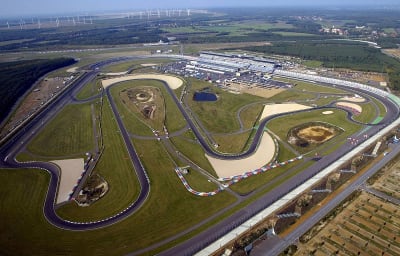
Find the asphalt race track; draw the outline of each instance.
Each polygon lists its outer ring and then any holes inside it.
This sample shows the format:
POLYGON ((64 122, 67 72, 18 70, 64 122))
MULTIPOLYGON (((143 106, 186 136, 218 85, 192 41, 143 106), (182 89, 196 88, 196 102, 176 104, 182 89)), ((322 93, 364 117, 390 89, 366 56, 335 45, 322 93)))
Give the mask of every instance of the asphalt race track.
MULTIPOLYGON (((62 229, 75 230, 91 230, 114 224, 131 215, 144 204, 150 192, 150 182, 141 162, 120 117, 116 106, 109 91, 110 87, 105 90, 115 117, 141 186, 141 192, 137 199, 123 211, 106 219, 94 222, 87 222, 83 223, 71 222, 62 219, 55 213, 55 206, 59 176, 59 170, 54 164, 43 162, 31 162, 21 163, 16 161, 15 157, 26 144, 65 106, 75 100, 75 96, 84 85, 96 77, 100 68, 110 64, 134 59, 139 57, 127 57, 107 60, 88 66, 89 70, 28 123, 18 131, 6 142, 0 147, 0 168, 39 168, 47 171, 51 176, 47 194, 44 205, 44 215, 50 223, 62 229)), ((309 168, 298 175, 290 179, 282 186, 277 187, 246 207, 208 229, 172 248, 165 251, 160 255, 192 255, 225 234, 270 205, 278 199, 295 188, 354 148, 350 143, 346 143, 333 153, 324 157, 309 168)), ((267 122, 274 118, 288 114, 288 113, 271 116, 261 123, 249 148, 246 152, 238 155, 225 155, 217 153, 213 150, 202 135, 193 121, 170 87, 164 82, 165 87, 206 153, 217 158, 230 159, 239 159, 251 155, 257 148, 267 122)), ((335 86, 353 93, 365 94, 379 100, 386 106, 387 112, 383 120, 378 125, 370 125, 368 130, 363 134, 353 135, 361 141, 365 133, 371 136, 398 118, 400 113, 399 107, 389 99, 375 94, 367 90, 356 91, 343 86, 335 86)), ((333 108, 330 106, 325 106, 316 109, 333 108)), ((142 251, 132 253, 134 254, 141 253, 142 251)))

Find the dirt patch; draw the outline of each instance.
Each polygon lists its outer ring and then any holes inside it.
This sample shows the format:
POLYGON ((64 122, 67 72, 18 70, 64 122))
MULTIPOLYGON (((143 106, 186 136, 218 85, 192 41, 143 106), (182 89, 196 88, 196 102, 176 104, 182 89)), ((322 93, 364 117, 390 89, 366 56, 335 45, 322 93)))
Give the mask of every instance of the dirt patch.
POLYGON ((139 114, 143 122, 154 129, 161 132, 165 121, 165 106, 162 94, 160 90, 156 87, 144 86, 139 86, 125 89, 120 92, 120 97, 123 103, 131 112, 139 114))
POLYGON ((318 145, 323 143, 331 139, 343 131, 337 127, 326 123, 313 122, 309 123, 302 124, 291 129, 288 134, 288 142, 293 145, 301 147, 307 147, 311 145, 318 145))
POLYGON ((78 204, 80 206, 88 206, 103 197, 108 191, 109 187, 107 182, 100 175, 96 174, 94 174, 89 177, 85 185, 75 200, 78 204))
POLYGON ((309 127, 301 130, 296 134, 301 138, 309 141, 312 143, 321 143, 326 141, 332 138, 335 134, 334 130, 325 127, 319 126, 312 126, 314 127, 309 127))

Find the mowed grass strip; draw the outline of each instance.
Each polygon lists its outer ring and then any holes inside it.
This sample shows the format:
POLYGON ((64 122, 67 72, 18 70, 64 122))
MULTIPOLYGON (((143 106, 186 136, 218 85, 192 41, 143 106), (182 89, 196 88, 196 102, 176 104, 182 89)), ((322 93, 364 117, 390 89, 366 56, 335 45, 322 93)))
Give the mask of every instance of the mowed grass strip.
MULTIPOLYGON (((200 121, 204 124, 205 128, 211 132, 218 133, 227 133, 237 131, 240 127, 237 118, 237 113, 240 108, 254 102, 266 100, 263 98, 247 94, 239 94, 239 95, 230 93, 216 87, 212 87, 212 91, 216 93, 219 97, 217 101, 213 102, 198 102, 193 100, 193 96, 196 91, 207 87, 211 87, 212 85, 204 81, 190 78, 189 80, 191 84, 190 92, 187 96, 187 101, 192 110, 197 116, 200 121)), ((254 117, 248 117, 254 120, 258 117, 256 113, 254 117)))
POLYGON ((88 99, 90 97, 100 93, 99 89, 101 88, 101 81, 96 79, 87 83, 79 92, 76 96, 77 99, 82 100, 88 99))
POLYGON ((353 119, 360 122, 365 123, 370 123, 374 121, 377 116, 378 118, 379 114, 380 113, 377 113, 374 103, 370 102, 369 103, 365 103, 357 104, 362 107, 362 112, 358 115, 353 115, 353 119))
POLYGON ((213 137, 217 144, 219 145, 217 149, 218 151, 226 153, 238 153, 242 152, 247 143, 252 132, 253 131, 249 131, 238 134, 220 135, 213 135, 213 137))
POLYGON ((349 93, 341 89, 336 88, 332 86, 326 86, 320 85, 316 83, 312 83, 299 80, 291 79, 280 77, 274 77, 274 80, 281 81, 297 85, 293 88, 295 88, 299 90, 303 90, 307 92, 315 92, 326 93, 343 94, 347 94, 349 93))
POLYGON ((132 68, 136 68, 145 67, 141 65, 144 64, 163 64, 168 63, 173 61, 172 59, 152 58, 149 58, 145 59, 139 59, 137 60, 124 62, 106 66, 103 69, 104 72, 122 72, 127 71, 132 68))
POLYGON ((73 202, 67 204, 59 208, 57 212, 60 216, 69 220, 78 221, 93 221, 109 217, 123 210, 138 197, 140 186, 137 179, 136 174, 129 156, 124 142, 122 138, 107 99, 105 100, 103 110, 103 120, 102 124, 105 149, 94 171, 104 178, 109 183, 109 190, 103 198, 88 207, 79 207, 73 202))
POLYGON ((193 190, 200 192, 210 192, 215 190, 219 187, 214 183, 208 180, 208 178, 204 176, 200 173, 194 170, 189 169, 189 173, 185 175, 184 176, 184 177, 193 190))
POLYGON ((269 101, 276 103, 282 103, 300 101, 311 100, 316 99, 316 97, 315 93, 311 92, 303 91, 295 89, 288 89, 270 98, 269 97, 269 101))
POLYGON ((213 135, 214 140, 219 144, 218 151, 226 153, 239 153, 245 150, 246 146, 251 142, 250 136, 256 131, 253 130, 245 131, 253 128, 257 122, 264 108, 264 104, 257 104, 255 105, 250 105, 244 109, 240 113, 240 117, 242 121, 243 125, 244 132, 237 134, 233 134, 221 135, 219 134, 213 135))
POLYGON ((93 125, 91 113, 91 108, 90 104, 81 104, 77 105, 68 105, 27 145, 28 150, 34 154, 46 156, 66 156, 82 153, 82 157, 86 151, 87 152, 93 149, 94 145, 93 125))
POLYGON ((182 136, 173 137, 172 136, 171 141, 180 152, 186 156, 192 161, 215 177, 217 177, 217 175, 215 171, 208 160, 205 156, 205 153, 203 149, 198 143, 194 141, 196 139, 191 131, 187 131, 189 132, 185 132, 182 136))

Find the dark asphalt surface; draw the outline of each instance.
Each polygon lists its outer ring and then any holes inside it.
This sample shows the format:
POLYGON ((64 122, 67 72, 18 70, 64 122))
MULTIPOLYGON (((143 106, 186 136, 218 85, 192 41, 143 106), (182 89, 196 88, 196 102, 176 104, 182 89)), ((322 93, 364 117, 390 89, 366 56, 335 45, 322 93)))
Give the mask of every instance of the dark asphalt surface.
MULTIPOLYGON (((44 206, 44 213, 49 222, 58 227, 73 230, 86 230, 100 228, 117 222, 127 217, 136 211, 145 201, 150 189, 150 185, 147 175, 133 146, 108 90, 106 92, 116 119, 141 185, 141 192, 137 200, 121 213, 98 222, 86 223, 73 223, 63 220, 56 215, 54 208, 59 177, 59 171, 54 164, 41 162, 19 163, 14 158, 22 147, 35 136, 35 134, 65 106, 74 100, 74 96, 85 84, 96 76, 100 67, 113 63, 130 59, 131 58, 119 58, 100 62, 90 66, 90 70, 71 86, 45 109, 1 147, 0 152, 1 161, 0 167, 23 168, 40 168, 48 171, 51 176, 49 187, 44 206)), ((284 185, 276 188, 248 206, 192 238, 160 254, 162 255, 191 255, 200 250, 273 203, 278 199, 300 185, 354 147, 347 143, 334 153, 327 156, 303 172, 287 181, 284 185)), ((207 154, 215 157, 227 159, 235 159, 247 157, 256 150, 264 129, 264 125, 271 119, 285 114, 272 116, 262 122, 249 149, 245 153, 235 156, 228 156, 215 153, 209 146, 196 127, 171 89, 164 83, 168 91, 207 154)), ((371 135, 375 133, 398 117, 399 113, 398 107, 388 99, 375 95, 373 96, 386 103, 388 113, 379 125, 372 126, 367 132, 371 135)), ((368 91, 362 91, 369 95, 368 91)))

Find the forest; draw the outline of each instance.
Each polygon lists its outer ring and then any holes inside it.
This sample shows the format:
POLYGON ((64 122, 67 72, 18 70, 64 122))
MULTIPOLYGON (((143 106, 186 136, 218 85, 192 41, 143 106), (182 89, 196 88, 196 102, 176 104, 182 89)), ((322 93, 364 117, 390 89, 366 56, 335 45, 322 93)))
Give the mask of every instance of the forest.
POLYGON ((0 98, 2 99, 0 102, 0 122, 2 122, 7 116, 13 106, 24 93, 29 90, 34 83, 41 77, 47 73, 56 69, 73 64, 76 62, 73 58, 59 58, 55 59, 41 59, 21 61, 0 63, 0 98))
POLYGON ((383 54, 380 49, 372 47, 367 44, 362 44, 354 42, 333 41, 326 40, 322 41, 308 41, 286 42, 278 42, 271 45, 251 47, 246 47, 242 49, 257 52, 261 52, 267 54, 274 54, 295 56, 305 60, 314 60, 321 61, 324 67, 346 68, 363 71, 382 72, 388 74, 390 84, 393 89, 400 90, 400 61, 383 54))

